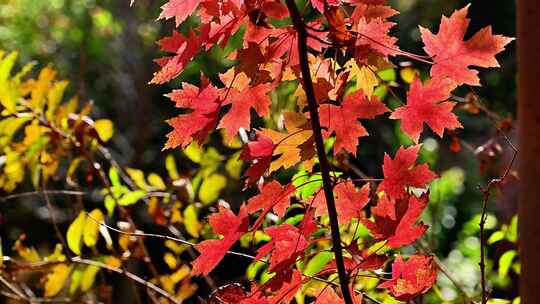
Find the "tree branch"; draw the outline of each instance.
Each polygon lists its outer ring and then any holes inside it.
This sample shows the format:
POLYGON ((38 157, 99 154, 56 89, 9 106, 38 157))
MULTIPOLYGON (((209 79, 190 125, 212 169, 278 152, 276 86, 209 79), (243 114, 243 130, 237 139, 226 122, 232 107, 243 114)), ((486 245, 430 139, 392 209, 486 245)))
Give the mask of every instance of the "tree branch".
POLYGON ((318 106, 311 77, 308 58, 307 39, 308 35, 305 24, 297 8, 294 0, 285 0, 293 22, 294 27, 298 33, 298 46, 300 66, 301 70, 304 89, 306 93, 312 128, 323 181, 323 185, 330 222, 333 246, 339 278, 339 282, 343 297, 346 304, 353 304, 352 298, 349 287, 349 279, 345 268, 339 230, 339 225, 333 193, 333 188, 329 173, 329 164, 325 153, 321 127, 319 117, 318 106))

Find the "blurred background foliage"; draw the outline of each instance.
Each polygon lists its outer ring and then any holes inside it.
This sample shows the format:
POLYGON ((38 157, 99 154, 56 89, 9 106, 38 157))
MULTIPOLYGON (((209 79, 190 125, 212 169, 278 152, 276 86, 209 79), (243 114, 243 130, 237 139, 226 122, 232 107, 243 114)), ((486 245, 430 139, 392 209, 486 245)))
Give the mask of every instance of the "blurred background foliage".
MULTIPOLYGON (((0 0, 0 49, 19 52, 19 62, 26 63, 35 60, 37 66, 29 74, 34 75, 49 64, 54 66, 60 78, 71 80, 66 96, 79 96, 81 102, 93 102, 91 118, 113 120, 115 133, 108 145, 112 154, 122 165, 143 170, 130 172, 130 176, 141 185, 153 182, 152 191, 160 188, 159 176, 167 184, 185 177, 190 177, 193 193, 185 193, 186 202, 196 201, 204 206, 215 203, 219 196, 235 207, 246 198, 238 181, 243 167, 239 160, 239 146, 223 144, 219 135, 212 136, 210 148, 191 146, 186 151, 174 151, 166 158, 162 148, 169 128, 163 121, 177 114, 172 102, 163 96, 172 88, 147 85, 156 67, 152 60, 160 55, 154 41, 172 32, 172 22, 155 22, 162 1, 138 0, 132 8, 127 0, 0 0), (154 178, 146 177, 142 172, 156 172, 154 178)), ((515 89, 516 65, 513 45, 499 57, 502 67, 498 70, 482 70, 481 75, 483 88, 473 88, 491 114, 480 116, 469 110, 457 111, 465 129, 455 135, 460 138, 461 151, 452 150, 453 137, 449 136, 440 141, 428 136, 423 139, 422 159, 440 172, 441 178, 435 181, 431 192, 429 209, 423 219, 432 226, 419 246, 433 250, 468 295, 478 295, 480 275, 478 267, 479 249, 478 227, 482 196, 476 187, 499 175, 511 157, 511 150, 497 134, 492 120, 515 116, 515 89)), ((493 288, 492 297, 512 300, 517 296, 516 278, 519 273, 519 264, 515 255, 516 243, 516 182, 510 175, 510 181, 494 191, 489 204, 488 236, 489 278, 493 288)), ((402 13, 394 19, 399 25, 394 33, 403 49, 417 53, 422 53, 417 25, 435 29, 442 14, 448 15, 455 9, 463 6, 469 1, 441 0, 393 0, 390 4, 402 13)), ((377 134, 362 142, 358 159, 351 161, 370 176, 381 176, 378 166, 384 151, 395 150, 398 145, 408 141, 396 125, 375 126, 376 121, 367 128, 378 128, 377 134)), ((45 243, 54 236, 38 232, 44 224, 43 209, 34 209, 31 213, 21 205, 1 203, 0 210, 2 221, 10 224, 1 226, 3 246, 10 247, 23 229, 28 234, 35 232, 43 236, 32 238, 45 243), (6 216, 9 208, 10 218, 27 221, 21 226, 6 216)), ((515 37, 515 10, 513 1, 473 1, 469 13, 474 17, 469 29, 472 34, 487 25, 492 25, 496 33, 515 37)), ((231 62, 223 60, 223 51, 213 48, 207 55, 199 56, 171 86, 179 85, 182 80, 196 81, 201 70, 212 78, 231 62)), ((201 205, 196 207, 182 206, 179 218, 193 218, 185 232, 195 238, 208 232, 199 221, 205 214, 198 214, 201 205)), ((429 295, 435 304, 444 298, 449 303, 457 302, 461 292, 442 275, 438 287, 429 295)), ((395 63, 396 69, 383 77, 387 82, 407 83, 405 68, 411 68, 423 74, 427 67, 404 61, 395 63)), ((227 273, 219 270, 215 273, 225 273, 217 282, 222 283, 241 275, 236 266, 234 271, 227 273)), ((378 90, 378 95, 385 95, 390 105, 394 102, 382 85, 378 90)), ((58 218, 65 227, 72 219, 72 214, 58 218)), ((283 88, 274 97, 291 94, 290 89, 283 88)), ((152 220, 141 215, 139 219, 151 228, 152 220)), ((464 98, 471 90, 464 88, 456 94, 464 98)), ((281 178, 293 176, 297 171, 281 172, 281 178)), ((168 251, 178 255, 185 249, 174 248, 168 251)), ((233 263, 240 263, 235 257, 227 257, 233 263)), ((164 259, 165 263, 173 264, 171 257, 164 259)), ((181 269, 181 265, 174 264, 174 269, 181 269)))

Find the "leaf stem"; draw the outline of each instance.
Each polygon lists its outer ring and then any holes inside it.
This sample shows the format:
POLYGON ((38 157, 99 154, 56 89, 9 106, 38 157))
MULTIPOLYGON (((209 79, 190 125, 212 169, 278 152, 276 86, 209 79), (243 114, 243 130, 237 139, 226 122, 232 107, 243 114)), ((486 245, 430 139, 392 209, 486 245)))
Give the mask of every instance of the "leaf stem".
POLYGON ((319 118, 318 107, 309 68, 307 41, 308 35, 306 26, 297 8, 294 0, 286 0, 286 4, 290 13, 294 27, 298 33, 298 46, 300 67, 302 75, 303 85, 306 94, 311 121, 312 128, 323 181, 323 185, 330 222, 333 247, 339 279, 339 282, 345 304, 353 304, 353 302, 349 287, 349 279, 345 268, 339 229, 339 225, 333 193, 333 188, 330 177, 329 163, 325 153, 321 127, 319 118))

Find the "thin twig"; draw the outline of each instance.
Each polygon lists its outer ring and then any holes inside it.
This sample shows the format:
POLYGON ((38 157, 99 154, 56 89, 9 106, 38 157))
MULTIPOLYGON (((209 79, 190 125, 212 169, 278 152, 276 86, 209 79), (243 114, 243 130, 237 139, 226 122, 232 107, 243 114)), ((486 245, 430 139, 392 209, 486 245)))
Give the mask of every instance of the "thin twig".
POLYGON ((59 264, 73 263, 86 265, 98 267, 124 276, 132 281, 141 285, 157 293, 174 303, 179 304, 182 302, 166 291, 154 284, 124 269, 119 268, 111 266, 101 262, 82 258, 78 256, 72 258, 67 261, 57 261, 53 260, 49 261, 45 261, 34 263, 25 263, 14 260, 7 256, 3 256, 3 261, 12 263, 18 267, 23 268, 34 269, 38 268, 51 266, 59 264))
POLYGON ((479 225, 480 229, 480 254, 481 254, 479 263, 481 274, 482 304, 487 304, 489 297, 487 286, 485 270, 485 251, 486 247, 485 228, 485 224, 487 220, 487 207, 492 187, 496 186, 500 184, 506 179, 510 172, 512 168, 517 156, 518 150, 512 143, 503 131, 502 134, 510 147, 513 149, 513 154, 511 159, 502 176, 498 177, 500 178, 491 179, 485 187, 478 187, 482 194, 482 208, 480 221, 479 225))
MULTIPOLYGON (((195 248, 196 244, 183 239, 165 235, 148 233, 140 232, 127 232, 113 227, 103 222, 96 219, 87 213, 88 217, 100 225, 112 231, 122 234, 130 236, 143 237, 148 237, 155 238, 177 242, 195 248)), ((245 257, 255 261, 255 256, 238 252, 231 251, 227 251, 228 254, 233 255, 245 257)))
POLYGON ((34 196, 53 195, 61 195, 78 196, 82 196, 86 195, 86 193, 81 191, 63 190, 43 190, 41 191, 34 191, 18 193, 13 194, 2 197, 0 197, 0 201, 2 202, 6 202, 10 200, 34 196))
POLYGON ((46 182, 47 181, 43 180, 42 185, 43 198, 44 198, 49 214, 51 222, 55 231, 57 237, 61 243, 63 247, 64 252, 65 252, 67 257, 71 258, 71 253, 68 246, 66 241, 62 233, 57 224, 56 218, 52 204, 46 190, 46 182))

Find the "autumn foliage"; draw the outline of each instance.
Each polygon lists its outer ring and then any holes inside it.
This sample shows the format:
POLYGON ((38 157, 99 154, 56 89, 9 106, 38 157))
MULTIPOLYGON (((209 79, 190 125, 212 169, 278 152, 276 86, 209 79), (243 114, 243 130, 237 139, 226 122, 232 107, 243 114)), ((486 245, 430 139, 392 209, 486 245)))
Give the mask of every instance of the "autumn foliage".
MULTIPOLYGON (((355 276, 383 267, 392 258, 392 278, 384 278, 377 288, 384 288, 397 299, 407 301, 428 291, 434 283, 438 267, 430 256, 419 253, 405 257, 378 253, 414 244, 429 228, 418 220, 428 203, 429 183, 438 177, 426 164, 418 163, 419 145, 399 148, 393 155, 385 154, 382 165, 383 179, 346 179, 334 174, 331 180, 332 194, 321 188, 300 198, 294 192, 305 185, 282 184, 271 177, 277 171, 303 164, 311 175, 330 174, 320 158, 322 153, 333 159, 354 157, 362 146, 362 137, 374 136, 361 122, 379 117, 400 121, 401 130, 415 143, 419 143, 426 125, 438 136, 463 127, 453 110, 452 92, 459 86, 479 86, 477 67, 486 68, 499 66, 495 56, 513 39, 493 34, 489 26, 464 41, 469 23, 467 6, 442 19, 437 32, 419 27, 426 55, 416 55, 400 49, 390 31, 397 25, 388 19, 399 13, 381 1, 323 1, 231 0, 179 1, 171 0, 164 5, 160 18, 174 18, 177 26, 193 15, 200 17, 200 22, 185 33, 176 32, 158 43, 169 55, 155 61, 161 66, 151 82, 157 84, 168 82, 180 74, 194 56, 215 46, 225 47, 233 35, 243 35, 243 45, 225 55, 236 63, 212 82, 203 74, 198 86, 186 83, 168 95, 185 113, 168 121, 173 128, 168 137, 167 148, 184 147, 193 142, 203 144, 214 129, 222 129, 226 140, 231 140, 240 132, 245 143, 241 158, 251 162, 245 174, 246 187, 258 186, 260 194, 247 200, 237 215, 222 206, 209 220, 215 233, 222 235, 222 239, 205 241, 196 246, 200 254, 194 262, 194 274, 209 274, 244 233, 254 234, 262 229, 271 240, 258 249, 256 259, 267 261, 269 271, 276 274, 267 283, 252 286, 239 303, 285 303, 310 277, 301 278, 295 263, 317 252, 312 244, 326 240, 334 245, 335 265, 344 264, 351 286, 343 286, 348 280, 339 272, 341 291, 335 292, 332 286, 323 287, 318 301, 350 303, 359 299, 345 295, 349 289, 362 296, 355 286, 355 276), (403 57, 426 64, 430 69, 430 77, 423 80, 416 76, 405 89, 406 99, 398 108, 389 106, 373 90, 382 81, 376 71, 393 66, 392 59, 403 57), (328 229, 328 217, 344 227, 354 218, 370 230, 369 239, 351 239, 343 249, 344 258, 337 257, 336 246, 343 241, 327 234, 312 234, 321 229, 328 229), (283 107, 278 129, 253 127, 255 117, 266 118, 278 101, 272 92, 291 83, 295 86, 296 106, 283 107), (272 212, 282 219, 293 204, 304 209, 303 218, 297 226, 285 223, 262 228, 265 216, 272 212), (317 132, 324 137, 331 149, 320 152, 316 146, 317 132), (334 195, 334 202, 327 202, 325 196, 334 195), (336 208, 337 214, 329 213, 328 207, 336 208), (314 125, 314 112, 318 116, 314 125)), ((335 266, 320 271, 319 277, 332 277, 336 270, 335 266)))
POLYGON ((62 232, 51 215, 58 244, 50 255, 42 255, 21 236, 11 248, 19 257, 6 259, 6 269, 14 272, 46 266, 40 284, 45 298, 54 298, 61 294, 80 295, 93 287, 100 269, 125 277, 144 287, 153 299, 177 303, 194 298, 198 285, 206 284, 213 290, 199 299, 208 303, 263 304, 293 303, 386 303, 390 301, 411 301, 430 292, 442 268, 435 256, 420 243, 429 227, 421 216, 430 203, 430 191, 441 175, 422 158, 426 133, 450 138, 450 151, 459 151, 460 141, 456 131, 464 126, 454 111, 459 108, 457 90, 481 85, 478 68, 499 67, 496 57, 513 39, 493 34, 489 25, 468 38, 468 5, 441 19, 438 30, 418 27, 425 54, 416 54, 402 49, 392 34, 400 26, 392 20, 399 12, 382 0, 168 0, 163 4, 158 20, 173 20, 176 29, 156 43, 164 55, 154 61, 158 66, 149 84, 176 87, 166 94, 176 109, 167 122, 170 127, 163 150, 181 150, 184 158, 196 166, 196 170, 178 173, 176 158, 169 154, 165 161, 166 176, 118 165, 105 146, 114 133, 112 121, 90 119, 91 105, 79 107, 78 99, 62 100, 68 82, 58 81, 52 68, 44 68, 35 79, 23 80, 31 66, 12 74, 16 55, 0 55, 0 100, 2 107, 0 145, 8 165, 0 167, 0 189, 9 193, 24 183, 26 170, 37 194, 43 196, 52 215, 48 187, 60 170, 71 190, 60 194, 83 196, 81 184, 86 185, 101 202, 88 213, 81 197, 68 228, 62 232), (385 136, 376 125, 395 125, 407 139, 393 148, 381 145, 379 158, 370 161, 380 175, 368 177, 354 163, 368 145, 385 136), (216 287, 212 278, 230 255, 247 260, 246 280, 216 287), (228 66, 217 75, 201 73, 189 81, 182 75, 192 62, 214 50, 228 66), (133 211, 140 204, 160 234, 147 234, 138 228, 133 211), (383 72, 395 69, 403 59, 422 68, 411 68, 400 83, 386 79, 383 72), (164 242, 163 252, 158 252, 167 271, 158 268, 146 241, 154 238, 164 242), (128 261, 139 260, 149 272, 148 280, 129 272, 128 261), (226 201, 224 193, 228 182, 241 190, 242 195, 226 201))

